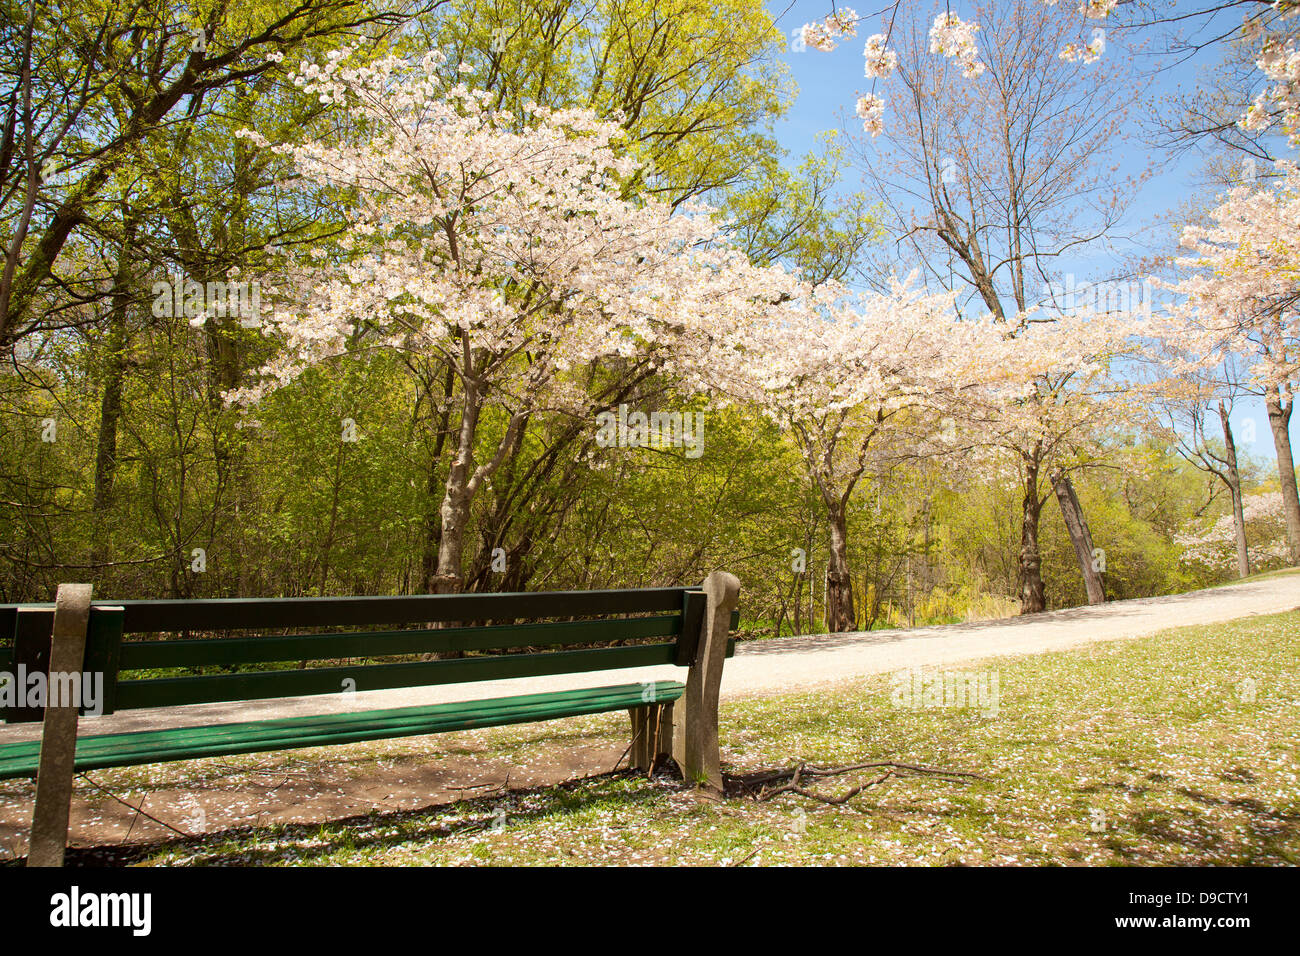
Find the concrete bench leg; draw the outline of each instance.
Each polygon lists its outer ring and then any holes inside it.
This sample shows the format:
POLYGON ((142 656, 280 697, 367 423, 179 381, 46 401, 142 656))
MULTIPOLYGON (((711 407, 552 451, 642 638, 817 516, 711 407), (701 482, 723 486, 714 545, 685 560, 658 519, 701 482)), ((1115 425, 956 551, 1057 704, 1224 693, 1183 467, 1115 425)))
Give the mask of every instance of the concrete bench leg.
MULTIPOLYGON (((66 847, 75 763, 79 700, 46 700, 27 867, 62 867, 66 847)), ((92 589, 90 584, 62 584, 58 587, 52 632, 47 687, 50 691, 60 683, 55 679, 58 674, 79 675, 73 686, 80 687, 92 589)))
POLYGON ((687 782, 720 794, 723 789, 718 738, 718 712, 721 680, 730 629, 730 617, 739 599, 739 580, 732 574, 716 570, 702 583, 707 602, 696 659, 690 667, 683 697, 678 701, 673 755, 687 782))

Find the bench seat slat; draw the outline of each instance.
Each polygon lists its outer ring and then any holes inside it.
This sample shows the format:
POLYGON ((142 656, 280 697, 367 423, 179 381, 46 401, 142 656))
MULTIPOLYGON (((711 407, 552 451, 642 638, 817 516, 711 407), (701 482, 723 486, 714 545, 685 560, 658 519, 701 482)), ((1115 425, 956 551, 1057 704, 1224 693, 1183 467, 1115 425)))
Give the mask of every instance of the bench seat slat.
MULTIPOLYGON (((82 737, 76 743, 76 767, 78 771, 188 759, 341 744, 536 721, 642 707, 649 695, 657 704, 679 699, 685 688, 677 681, 657 681, 467 702, 174 729, 82 737)), ((0 779, 34 776, 39 762, 39 741, 0 745, 0 779)))
POLYGON ((125 741, 129 744, 136 734, 152 734, 164 741, 179 740, 188 745, 220 744, 232 740, 280 739, 288 733, 312 737, 328 732, 334 718, 350 729, 376 727, 399 728, 407 724, 423 724, 431 711, 441 714, 449 708, 467 721, 508 711, 531 712, 539 703, 563 705, 572 701, 594 706, 606 697, 614 698, 620 706, 626 702, 628 689, 634 687, 644 696, 645 688, 653 684, 655 702, 661 702, 660 693, 670 695, 666 699, 674 699, 676 682, 648 682, 644 684, 622 685, 451 703, 377 710, 363 710, 257 721, 214 724, 117 734, 98 735, 81 738, 87 756, 93 756, 115 750, 125 741))

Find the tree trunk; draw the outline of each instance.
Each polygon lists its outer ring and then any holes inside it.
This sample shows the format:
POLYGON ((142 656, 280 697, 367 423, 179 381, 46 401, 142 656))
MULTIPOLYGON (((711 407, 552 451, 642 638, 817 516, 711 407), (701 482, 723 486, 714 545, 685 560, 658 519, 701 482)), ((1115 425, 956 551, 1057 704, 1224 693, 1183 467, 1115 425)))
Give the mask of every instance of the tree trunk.
POLYGON ((864 610, 864 629, 868 631, 872 630, 881 613, 882 598, 883 588, 876 586, 869 573, 864 575, 864 602, 866 606, 864 610))
POLYGON ((104 383, 96 454, 93 507, 96 512, 102 512, 111 506, 118 455, 117 448, 118 423, 121 415, 123 382, 125 365, 125 340, 126 336, 125 307, 119 310, 115 302, 110 317, 110 330, 105 342, 104 367, 104 383))
POLYGON ((427 503, 422 537, 421 560, 421 585, 424 593, 434 593, 438 569, 438 557, 441 541, 441 527, 440 510, 432 505, 442 487, 439 472, 439 458, 431 455, 427 465, 426 487, 427 503))
POLYGON ((854 599, 847 552, 847 517, 844 509, 836 504, 828 508, 828 522, 830 542, 830 551, 826 579, 825 617, 828 633, 838 633, 852 630, 855 624, 854 599))
POLYGON ((1045 592, 1041 574, 1041 557, 1039 549, 1039 522, 1041 503, 1038 493, 1039 462, 1037 457, 1025 456, 1024 491, 1022 502, 1022 538, 1019 559, 1021 614, 1037 613, 1045 610, 1045 592))
POLYGON ((127 312, 133 291, 132 262, 135 221, 128 216, 124 226, 111 300, 108 332, 104 344, 104 389, 101 404, 101 414, 96 454, 93 507, 96 512, 102 512, 111 506, 117 459, 117 434, 121 411, 127 337, 127 312))
POLYGON ((1275 447, 1286 524, 1290 564, 1300 566, 1300 497, 1298 493, 1293 454, 1289 434, 1289 425, 1294 405, 1294 399, 1283 403, 1279 390, 1275 387, 1266 394, 1266 408, 1275 447))
POLYGON ((793 635, 797 636, 803 634, 803 626, 802 619, 803 607, 802 584, 807 572, 798 572, 795 576, 795 582, 793 602, 793 635))
POLYGON ((464 397, 464 409, 460 426, 456 456, 449 466, 444 495, 440 509, 441 527, 438 551, 437 573, 432 587, 433 593, 454 593, 460 590, 462 583, 464 538, 472 501, 469 481, 474 469, 474 445, 480 411, 480 404, 477 392, 467 384, 464 397))
POLYGON ((421 586, 424 593, 434 593, 438 567, 438 556, 441 539, 440 509, 435 504, 443 484, 440 473, 441 462, 448 432, 455 380, 453 367, 448 362, 443 374, 441 393, 437 392, 432 372, 425 375, 424 397, 429 405, 430 420, 435 433, 427 458, 426 487, 426 500, 421 552, 421 586))
POLYGON ((1240 475, 1234 437, 1230 424, 1229 416, 1224 401, 1218 401, 1218 410, 1225 442, 1226 472, 1226 480, 1231 494, 1235 535, 1238 559, 1239 576, 1245 578, 1251 573, 1250 561, 1245 527, 1240 475))
MULTIPOLYGON (((474 448, 481 408, 480 391, 467 382, 463 399, 463 409, 459 427, 456 455, 449 467, 439 514, 441 523, 439 531, 436 573, 427 584, 427 593, 442 594, 461 593, 464 589, 463 564, 463 545, 473 499, 471 480, 475 467, 474 448)), ((423 660, 463 658, 465 651, 450 650, 424 655, 423 660)), ((429 627, 435 629, 455 626, 453 621, 430 622, 429 627)))
POLYGON ((342 480, 342 470, 347 442, 339 441, 336 456, 335 476, 333 481, 331 509, 321 550, 321 565, 319 589, 318 593, 322 596, 327 595, 328 579, 330 569, 333 543, 336 531, 342 480))
POLYGON ((1084 580, 1089 604, 1101 604, 1106 600, 1101 568, 1096 558, 1092 536, 1081 506, 1069 477, 1062 469, 1055 469, 1051 476, 1053 485, 1067 530, 1072 541, 1084 580))

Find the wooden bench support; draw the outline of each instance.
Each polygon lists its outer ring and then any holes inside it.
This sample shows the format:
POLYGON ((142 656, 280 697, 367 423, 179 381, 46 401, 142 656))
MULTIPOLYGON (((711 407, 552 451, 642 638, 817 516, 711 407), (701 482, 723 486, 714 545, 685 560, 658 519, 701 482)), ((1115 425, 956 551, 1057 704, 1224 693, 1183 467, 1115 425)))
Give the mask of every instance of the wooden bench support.
POLYGON ((737 607, 739 596, 739 580, 730 573, 715 570, 703 583, 707 604, 701 628, 701 635, 695 658, 690 666, 685 692, 675 709, 675 730, 673 740, 673 755, 686 780, 715 793, 721 793, 723 788, 718 739, 718 711, 721 679, 726 656, 732 611, 737 607))
MULTIPOLYGON (((46 700, 27 867, 57 867, 63 864, 69 823, 80 700, 55 700, 52 696, 46 700)), ((47 693, 52 695, 60 674, 78 675, 74 686, 80 687, 92 589, 90 584, 61 584, 57 592, 52 631, 47 693)))
POLYGON ((673 703, 650 704, 629 710, 632 729, 632 741, 630 751, 630 765, 634 769, 650 772, 659 756, 672 756, 673 726, 673 703))

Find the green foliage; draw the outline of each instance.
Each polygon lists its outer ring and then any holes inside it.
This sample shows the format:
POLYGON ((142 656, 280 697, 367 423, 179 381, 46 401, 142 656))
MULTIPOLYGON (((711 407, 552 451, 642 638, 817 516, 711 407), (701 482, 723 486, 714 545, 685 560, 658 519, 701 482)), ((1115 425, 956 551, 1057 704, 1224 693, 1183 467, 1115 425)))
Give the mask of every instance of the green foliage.
MULTIPOLYGON (((709 199, 733 225, 732 234, 756 262, 784 262, 815 278, 853 276, 878 230, 875 207, 842 187, 843 142, 835 136, 791 169, 770 133, 792 100, 778 31, 760 0, 550 0, 461 0, 443 5, 306 4, 286 31, 265 33, 284 4, 193 5, 171 19, 146 4, 140 35, 123 35, 122 57, 63 146, 65 166, 42 197, 42 215, 78 193, 81 213, 49 275, 27 289, 18 345, 0 368, 0 598, 48 600, 58 582, 83 577, 112 597, 422 592, 430 588, 441 532, 439 509, 456 444, 447 412, 460 387, 431 356, 365 351, 315 369, 247 414, 225 406, 224 394, 251 381, 276 343, 234 319, 155 315, 153 285, 175 273, 200 282, 224 278, 271 281, 289 247, 321 248, 347 218, 348 190, 304 196, 280 189, 285 160, 235 135, 249 127, 276 141, 309 133, 351 135, 342 118, 286 81, 296 62, 356 41, 358 58, 443 49, 449 76, 464 62, 507 110, 530 101, 623 116, 630 150, 649 167, 626 185, 629 195, 709 199), (194 24, 212 26, 210 49, 234 59, 201 71, 204 85, 160 121, 131 126, 141 91, 172 82, 190 51, 183 38, 194 24), (41 440, 51 419, 56 440, 41 440)), ((819 630, 827 567, 825 514, 787 437, 753 410, 689 400, 643 363, 574 371, 568 384, 588 400, 585 412, 535 414, 472 506, 459 585, 476 591, 692 584, 719 567, 741 576, 746 630, 755 635, 819 630), (704 415, 704 455, 690 459, 681 448, 599 448, 594 415, 623 402, 645 411, 691 411, 704 415)), ((941 463, 911 462, 865 479, 849 505, 850 564, 861 628, 991 616, 1015 610, 1020 491, 994 475, 954 480, 941 463)), ((1178 568, 1173 535, 1203 505, 1204 485, 1164 447, 1151 446, 1141 478, 1118 464, 1113 448, 1079 460, 1076 482, 1116 598, 1174 590, 1192 583, 1178 568)), ((80 75, 91 27, 110 7, 86 2, 45 9, 36 22, 43 94, 80 75)), ((1083 600, 1076 560, 1053 505, 1044 510, 1044 569, 1053 606, 1083 600)), ((507 407, 491 405, 477 434, 479 460, 505 435, 507 407)), ((10 4, 5 36, 19 37, 21 20, 10 4)))
POLYGON ((822 153, 809 155, 794 171, 785 168, 778 153, 768 152, 756 158, 747 188, 733 192, 722 205, 721 214, 734 223, 733 239, 754 261, 765 265, 780 261, 801 269, 810 280, 818 283, 828 278, 845 279, 856 267, 866 246, 883 237, 878 206, 862 193, 846 193, 838 187, 847 162, 841 136, 834 132, 821 136, 822 153))

